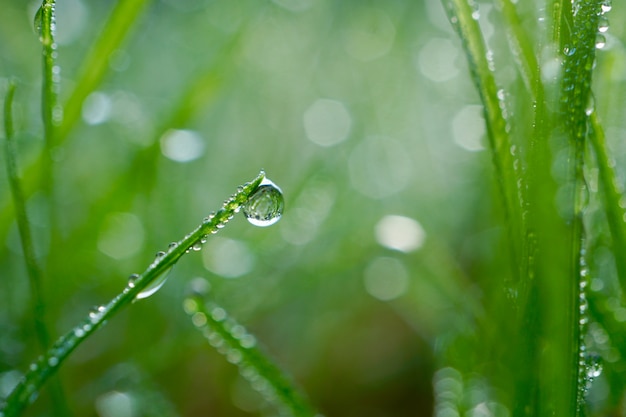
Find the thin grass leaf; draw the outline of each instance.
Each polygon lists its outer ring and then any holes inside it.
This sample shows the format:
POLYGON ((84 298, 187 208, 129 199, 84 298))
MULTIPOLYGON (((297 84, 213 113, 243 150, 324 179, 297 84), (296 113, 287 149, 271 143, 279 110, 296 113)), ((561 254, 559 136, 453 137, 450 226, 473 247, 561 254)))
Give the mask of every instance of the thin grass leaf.
POLYGON ((150 0, 120 0, 111 14, 101 32, 100 36, 93 45, 82 64, 79 76, 72 94, 65 105, 63 122, 59 128, 58 138, 60 142, 64 141, 79 116, 84 99, 98 86, 109 68, 109 58, 112 52, 119 48, 130 30, 137 22, 141 13, 150 2, 150 0))
MULTIPOLYGON (((623 207, 624 191, 620 185, 615 169, 615 161, 611 156, 606 141, 604 130, 598 119, 595 110, 590 116, 589 140, 596 158, 596 165, 598 169, 598 174, 599 184, 602 190, 602 195, 604 202, 603 207, 608 221, 609 229, 613 242, 614 251, 620 248, 626 248, 626 211, 623 207)), ((618 276, 622 290, 626 289, 626 258, 618 255, 614 257, 618 276)))
MULTIPOLYGON (((42 107, 44 112, 44 125, 47 151, 25 169, 23 177, 23 190, 27 197, 40 187, 36 179, 41 175, 47 182, 51 182, 52 166, 50 151, 64 142, 79 117, 83 101, 101 82, 108 69, 108 61, 112 52, 118 49, 150 0, 120 0, 103 28, 100 36, 86 57, 81 67, 80 74, 70 97, 62 108, 58 100, 60 73, 60 67, 55 64, 57 54, 53 36, 53 0, 45 0, 42 7, 35 16, 35 26, 42 34, 42 41, 44 45, 44 98, 42 107)), ((6 235, 6 226, 14 215, 11 205, 0 206, 0 236, 6 235)), ((50 189, 50 185, 44 185, 46 189, 50 189)), ((8 201, 0 196, 0 201, 8 201)))
POLYGON ((228 314, 223 308, 211 301, 204 295, 195 295, 184 300, 184 310, 190 317, 192 322, 218 352, 225 355, 228 361, 238 366, 241 374, 250 384, 252 388, 259 392, 265 400, 275 405, 283 415, 298 417, 313 417, 317 415, 313 408, 294 385, 290 378, 257 347, 256 337, 232 318, 228 314))
POLYGON ((35 254, 31 230, 26 208, 26 204, 18 173, 19 169, 17 165, 17 152, 14 138, 13 117, 13 100, 16 86, 14 82, 10 82, 5 100, 4 111, 5 133, 6 137, 5 144, 5 158, 7 174, 16 214, 16 220, 20 237, 20 241, 28 274, 32 296, 35 325, 35 331, 39 344, 43 350, 48 349, 50 337, 48 330, 44 322, 45 308, 41 286, 43 273, 35 254))
POLYGON ((105 305, 101 306, 90 312, 86 319, 59 339, 46 354, 33 363, 24 377, 7 398, 4 408, 0 408, 0 417, 12 417, 20 415, 25 407, 35 401, 42 386, 50 376, 54 374, 68 356, 83 342, 102 326, 119 311, 130 304, 159 279, 185 254, 194 249, 200 249, 208 236, 215 233, 224 226, 259 187, 266 176, 262 171, 255 179, 239 188, 237 192, 224 202, 223 206, 215 213, 205 218, 199 226, 179 241, 169 246, 167 251, 159 252, 154 260, 141 275, 132 275, 123 291, 105 305))
POLYGON ((495 173, 497 179, 506 217, 510 223, 511 243, 511 250, 515 259, 519 258, 520 250, 519 244, 522 240, 521 221, 521 195, 518 191, 518 176, 514 170, 515 161, 511 146, 508 123, 503 113, 505 107, 504 96, 504 91, 498 88, 492 70, 493 64, 489 58, 491 53, 486 46, 477 20, 479 16, 477 6, 466 0, 442 0, 448 13, 449 19, 460 36, 473 80, 483 105, 489 141, 495 173))
MULTIPOLYGON (((5 132, 5 155, 7 174, 16 215, 16 220, 25 264, 30 285, 35 333, 42 352, 49 348, 50 342, 50 335, 44 319, 46 315, 46 307, 42 290, 43 272, 35 253, 32 234, 29 221, 17 163, 17 151, 14 138, 13 115, 12 107, 16 87, 14 82, 10 82, 5 100, 4 112, 5 132)), ((54 410, 57 415, 70 415, 60 381, 54 380, 50 387, 54 410)))

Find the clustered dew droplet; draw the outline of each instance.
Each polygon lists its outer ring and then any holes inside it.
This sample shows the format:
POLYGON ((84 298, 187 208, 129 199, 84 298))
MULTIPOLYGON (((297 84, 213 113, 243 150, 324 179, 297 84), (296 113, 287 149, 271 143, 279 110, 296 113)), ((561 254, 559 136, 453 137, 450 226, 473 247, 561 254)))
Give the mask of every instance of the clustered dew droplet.
POLYGON ((265 177, 257 189, 242 206, 243 213, 250 223, 256 226, 263 227, 269 226, 274 224, 281 218, 284 208, 284 198, 281 189, 269 179, 265 177))

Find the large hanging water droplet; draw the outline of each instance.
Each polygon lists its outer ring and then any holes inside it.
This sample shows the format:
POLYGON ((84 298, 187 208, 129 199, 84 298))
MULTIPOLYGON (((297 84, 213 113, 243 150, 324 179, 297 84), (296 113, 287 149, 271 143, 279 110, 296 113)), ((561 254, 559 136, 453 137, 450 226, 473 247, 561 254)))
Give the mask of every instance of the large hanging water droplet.
POLYGON ((138 293, 135 299, 143 299, 149 297, 155 293, 163 286, 169 275, 173 267, 170 267, 161 274, 150 283, 145 289, 138 293))
POLYGON ((269 226, 277 222, 280 218, 283 212, 284 206, 284 200, 282 192, 278 186, 268 179, 264 178, 257 190, 252 194, 242 207, 244 214, 250 223, 256 226, 264 227, 269 226))

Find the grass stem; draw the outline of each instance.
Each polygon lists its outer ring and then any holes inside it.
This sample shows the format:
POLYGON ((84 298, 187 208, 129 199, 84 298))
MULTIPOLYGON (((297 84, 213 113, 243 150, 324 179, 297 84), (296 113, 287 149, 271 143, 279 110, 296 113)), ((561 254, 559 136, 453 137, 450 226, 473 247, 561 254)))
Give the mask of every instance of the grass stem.
POLYGON ((170 269, 182 256, 203 243, 209 235, 214 234, 228 222, 258 187, 266 176, 262 171, 255 179, 239 188, 235 194, 225 201, 223 205, 216 213, 206 217, 200 225, 178 242, 169 246, 167 251, 158 253, 155 259, 142 274, 132 276, 124 290, 108 303, 93 310, 84 321, 60 338, 45 355, 41 357, 30 366, 29 370, 8 397, 4 409, 0 409, 0 417, 14 417, 20 415, 24 408, 35 400, 41 387, 75 349, 118 312, 131 303, 150 285, 170 269))

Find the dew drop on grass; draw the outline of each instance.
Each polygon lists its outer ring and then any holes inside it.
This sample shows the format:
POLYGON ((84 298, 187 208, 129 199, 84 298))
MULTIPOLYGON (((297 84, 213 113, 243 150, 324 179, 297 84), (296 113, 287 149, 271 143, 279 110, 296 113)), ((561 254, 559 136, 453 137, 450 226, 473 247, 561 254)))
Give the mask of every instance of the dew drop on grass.
POLYGON ((602 372, 603 368, 601 359, 599 355, 594 354, 590 354, 586 359, 587 371, 587 377, 592 380, 600 376, 602 372))
POLYGON ((144 289, 134 298, 137 299, 141 299, 148 298, 159 290, 164 284, 168 277, 172 267, 167 269, 157 277, 144 289))
POLYGON ((608 31, 609 27, 609 22, 607 17, 603 15, 602 14, 599 18, 598 23, 598 31, 601 33, 605 33, 608 31))
POLYGON ((136 287, 135 286, 136 281, 140 278, 139 274, 133 273, 135 274, 131 274, 128 279, 128 287, 132 288, 136 287))
POLYGON ((606 39, 604 35, 600 33, 596 35, 595 45, 597 49, 602 49, 605 47, 606 43, 606 39))
POLYGON ((265 177, 258 188, 242 206, 243 213, 250 223, 256 226, 263 227, 272 225, 279 220, 283 212, 284 206, 284 200, 282 192, 278 186, 265 177))

